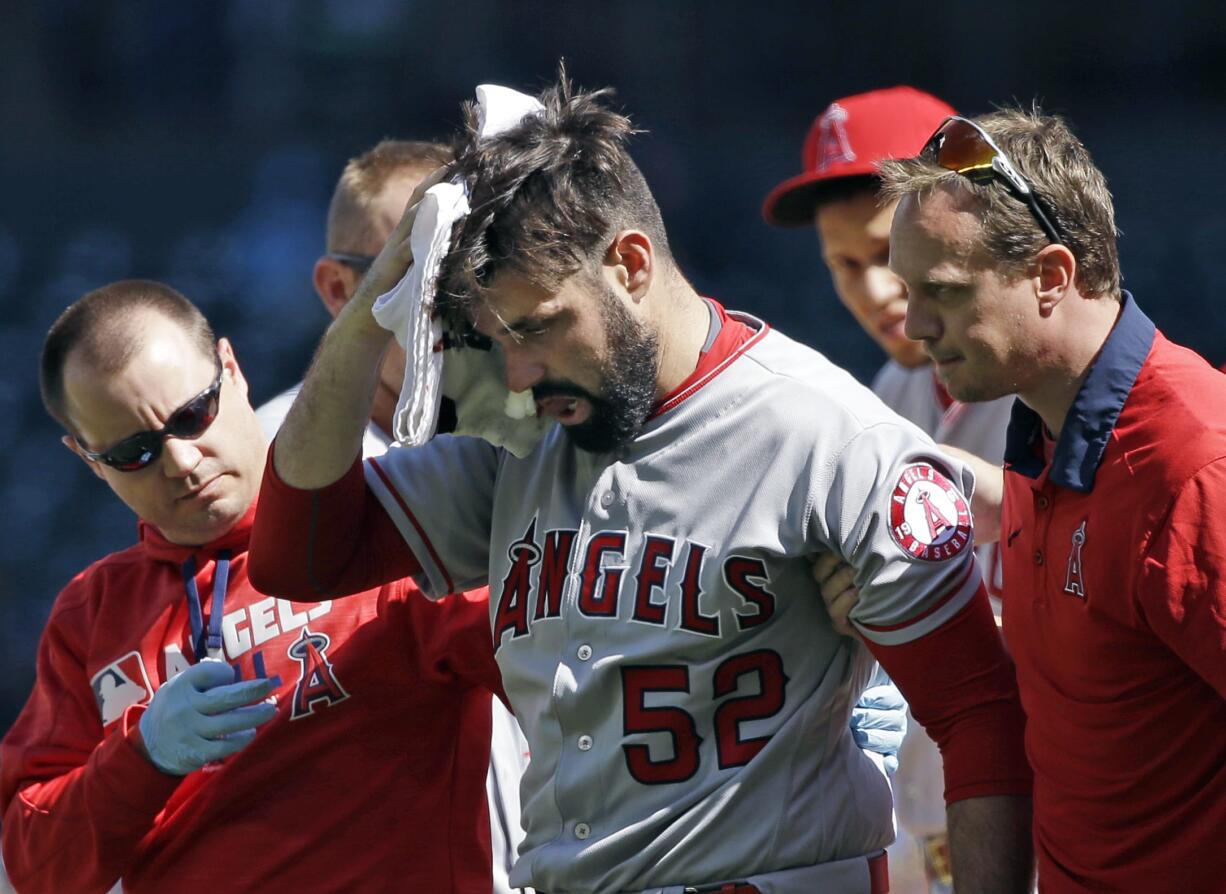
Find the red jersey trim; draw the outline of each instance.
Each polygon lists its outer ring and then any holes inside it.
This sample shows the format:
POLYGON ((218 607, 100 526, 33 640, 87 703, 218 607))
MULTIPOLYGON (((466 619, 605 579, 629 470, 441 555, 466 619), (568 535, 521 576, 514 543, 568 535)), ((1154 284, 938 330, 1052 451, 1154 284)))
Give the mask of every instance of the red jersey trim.
POLYGON ((717 352, 721 348, 722 332, 709 352, 702 356, 695 371, 696 377, 682 383, 679 388, 666 397, 648 416, 648 420, 653 419, 673 409, 695 393, 712 380, 749 349, 760 341, 770 330, 770 325, 762 322, 762 328, 756 332, 739 320, 730 316, 721 306, 712 302, 717 308, 726 332, 731 333, 728 342, 740 334, 739 330, 754 332, 747 339, 732 346, 728 353, 721 357, 717 352), (716 361, 714 366, 704 371, 701 367, 712 360, 716 361))
POLYGON ((932 371, 932 381, 935 397, 940 408, 943 414, 958 403, 940 381, 936 374, 935 370, 932 371))
POLYGON ((414 528, 427 549, 432 560, 441 572, 449 593, 456 591, 456 587, 445 566, 429 538, 413 513, 403 499, 375 458, 367 460, 414 528))
POLYGON ((936 612, 963 590, 977 566, 974 562, 967 562, 965 569, 945 594, 921 613, 901 623, 890 625, 873 625, 865 623, 859 623, 862 627, 873 632, 882 633, 900 630, 911 626, 936 612))

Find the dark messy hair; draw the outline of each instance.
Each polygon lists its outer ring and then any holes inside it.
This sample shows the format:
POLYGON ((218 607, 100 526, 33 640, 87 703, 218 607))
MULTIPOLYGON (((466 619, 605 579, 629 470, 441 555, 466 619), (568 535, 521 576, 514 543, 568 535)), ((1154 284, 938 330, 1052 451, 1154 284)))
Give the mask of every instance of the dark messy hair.
POLYGON ((454 226, 451 249, 439 269, 439 293, 455 308, 470 307, 501 271, 512 270, 551 292, 565 279, 600 260, 610 238, 622 228, 643 230, 653 242, 658 259, 669 260, 667 238, 659 209, 643 176, 626 151, 626 142, 635 131, 628 117, 606 106, 613 93, 608 88, 583 93, 575 88, 562 67, 558 82, 539 95, 545 111, 525 117, 515 128, 494 137, 478 140, 478 108, 474 102, 465 105, 465 126, 454 145, 454 172, 469 185, 471 213, 454 226))
POLYGON ((50 328, 45 339, 40 360, 40 391, 46 409, 67 431, 76 433, 67 411, 64 387, 64 370, 70 355, 79 350, 92 369, 102 375, 121 371, 144 343, 141 327, 131 326, 133 314, 148 312, 159 314, 180 327, 203 356, 214 356, 217 338, 200 310, 178 291, 163 283, 146 280, 124 280, 109 284, 86 294, 67 308, 50 328))

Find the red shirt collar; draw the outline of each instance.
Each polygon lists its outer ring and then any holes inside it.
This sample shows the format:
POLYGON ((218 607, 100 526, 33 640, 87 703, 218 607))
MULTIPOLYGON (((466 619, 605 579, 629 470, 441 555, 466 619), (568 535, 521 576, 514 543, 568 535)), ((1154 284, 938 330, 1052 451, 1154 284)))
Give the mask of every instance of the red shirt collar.
POLYGON ((932 379, 935 392, 935 395, 942 412, 948 411, 956 402, 954 398, 940 381, 936 374, 934 366, 932 373, 932 379))
POLYGON ((765 333, 767 327, 757 330, 729 314, 720 303, 712 299, 703 298, 714 313, 712 327, 720 327, 714 339, 700 354, 697 365, 692 373, 658 403, 649 418, 653 418, 671 409, 700 388, 715 375, 753 339, 765 333))
POLYGON ((255 500, 245 514, 234 527, 216 539, 208 543, 196 546, 175 544, 167 540, 159 529, 142 519, 138 525, 138 529, 141 547, 152 559, 180 564, 192 555, 205 560, 214 558, 219 550, 228 550, 235 554, 246 552, 256 510, 255 500))

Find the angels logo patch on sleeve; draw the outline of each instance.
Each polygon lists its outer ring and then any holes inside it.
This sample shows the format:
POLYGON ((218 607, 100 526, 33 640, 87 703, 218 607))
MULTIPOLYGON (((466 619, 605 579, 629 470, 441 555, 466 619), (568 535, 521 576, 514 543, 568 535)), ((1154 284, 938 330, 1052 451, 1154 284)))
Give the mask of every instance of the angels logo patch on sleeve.
POLYGON ((972 543, 972 522, 969 506, 965 498, 950 480, 928 463, 914 463, 903 468, 890 496, 890 532, 895 542, 910 556, 925 561, 945 561, 960 553, 972 543))

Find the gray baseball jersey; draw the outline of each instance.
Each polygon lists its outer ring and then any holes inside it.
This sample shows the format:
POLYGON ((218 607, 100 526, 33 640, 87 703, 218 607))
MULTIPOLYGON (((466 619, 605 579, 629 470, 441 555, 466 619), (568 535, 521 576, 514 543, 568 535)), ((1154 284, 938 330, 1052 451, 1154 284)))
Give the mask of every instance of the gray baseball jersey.
MULTIPOLYGON (((492 854, 492 894, 513 894, 509 878, 518 846, 523 837, 520 815, 520 781, 528 762, 529 755, 527 743, 516 720, 499 699, 494 697, 491 708, 492 716, 490 762, 487 774, 486 786, 490 818, 492 854)), ((269 441, 275 436, 301 387, 298 383, 257 408, 257 419, 269 441)), ((366 428, 363 438, 363 456, 369 458, 384 455, 391 443, 390 437, 372 422, 366 428)))
POLYGON ((963 608, 981 583, 970 545, 969 470, 941 456, 929 438, 820 355, 744 315, 733 314, 755 333, 713 369, 662 404, 633 442, 617 455, 580 452, 558 426, 522 461, 479 440, 442 438, 365 463, 367 480, 424 568, 421 584, 433 595, 490 583, 492 628, 505 686, 533 752, 521 791, 526 835, 511 881, 549 891, 665 891, 732 878, 746 878, 768 892, 869 891, 864 856, 892 839, 890 786, 871 761, 853 745, 848 716, 874 665, 863 645, 835 633, 811 575, 810 555, 834 549, 854 566, 861 599, 852 616, 867 636, 884 645, 908 642, 936 628, 963 608))

